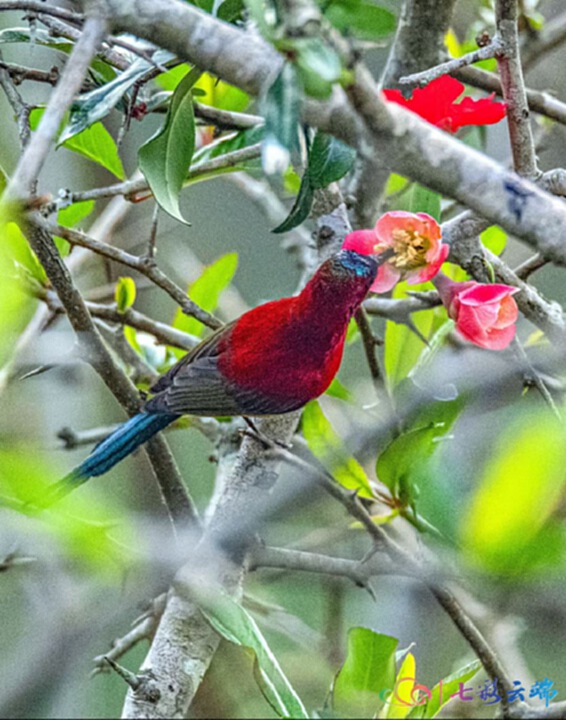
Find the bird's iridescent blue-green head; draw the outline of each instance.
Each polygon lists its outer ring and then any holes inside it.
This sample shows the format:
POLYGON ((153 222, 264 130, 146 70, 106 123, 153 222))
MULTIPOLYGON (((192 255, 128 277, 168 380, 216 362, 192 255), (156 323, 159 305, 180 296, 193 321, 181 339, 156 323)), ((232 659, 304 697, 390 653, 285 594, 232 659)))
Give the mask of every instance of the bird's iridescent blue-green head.
POLYGON ((352 275, 361 278, 371 278, 373 280, 377 274, 378 264, 371 256, 363 255, 351 250, 342 250, 331 258, 333 269, 342 274, 352 275))

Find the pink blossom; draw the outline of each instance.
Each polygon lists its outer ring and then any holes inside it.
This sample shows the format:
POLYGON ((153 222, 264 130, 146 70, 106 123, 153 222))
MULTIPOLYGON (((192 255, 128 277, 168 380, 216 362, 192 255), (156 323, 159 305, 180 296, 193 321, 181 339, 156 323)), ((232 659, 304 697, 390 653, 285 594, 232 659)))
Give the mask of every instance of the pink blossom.
POLYGON ((464 338, 478 346, 486 349, 499 350, 505 349, 512 341, 516 332, 515 324, 518 316, 518 307, 512 295, 519 289, 501 284, 482 284, 472 281, 456 283, 440 273, 434 281, 442 301, 450 317, 456 322, 456 328, 464 338))
POLYGON ((449 251, 449 246, 441 243, 441 229, 435 219, 424 213, 413 213, 402 211, 390 211, 380 217, 373 230, 358 230, 347 235, 342 248, 369 255, 379 254, 392 247, 396 254, 380 267, 376 278, 370 290, 380 293, 390 290, 400 279, 406 279, 409 284, 416 284, 428 281, 437 274, 449 251))

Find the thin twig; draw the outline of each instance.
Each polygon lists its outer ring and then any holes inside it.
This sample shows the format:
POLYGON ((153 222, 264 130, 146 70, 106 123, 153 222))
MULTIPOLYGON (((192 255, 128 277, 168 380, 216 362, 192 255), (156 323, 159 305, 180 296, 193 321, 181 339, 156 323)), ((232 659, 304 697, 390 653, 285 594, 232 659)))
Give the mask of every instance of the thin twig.
POLYGON ((536 253, 522 263, 514 269, 514 272, 519 279, 526 281, 532 273, 548 264, 548 260, 539 253, 536 253))
POLYGON ((86 19, 83 32, 72 50, 59 82, 51 95, 38 127, 27 145, 9 182, 6 192, 7 199, 21 199, 34 192, 35 185, 48 153, 54 142, 65 115, 81 87, 91 62, 107 30, 107 20, 99 15, 92 15, 86 19))
MULTIPOLYGON (((81 30, 58 19, 49 15, 40 15, 39 18, 43 25, 49 28, 53 36, 66 38, 74 42, 78 41, 81 35, 81 30)), ((130 67, 131 61, 120 52, 102 45, 98 50, 97 55, 114 67, 123 71, 130 67)))
POLYGON ((214 125, 221 129, 230 130, 239 130, 252 128, 263 123, 264 119, 260 116, 250 114, 224 110, 194 101, 194 113, 197 118, 207 121, 209 124, 214 125))
POLYGON ((0 51, 0 85, 4 91, 17 119, 18 128, 21 148, 25 148, 29 141, 31 132, 29 122, 30 108, 25 102, 16 87, 14 79, 7 64, 3 62, 3 57, 0 51))
MULTIPOLYGON (((45 229, 34 227, 26 227, 26 233, 31 246, 44 268, 49 279, 66 311, 87 360, 93 367, 110 390, 129 414, 137 413, 140 406, 140 397, 133 385, 119 367, 104 343, 67 268, 62 260, 50 235, 45 229)), ((175 466, 168 446, 162 438, 156 437, 147 445, 147 451, 173 523, 185 524, 198 523, 198 516, 191 499, 175 466)))
POLYGON ((66 9, 59 6, 49 5, 39 0, 2 0, 0 3, 0 11, 13 10, 21 10, 36 13, 40 15, 50 15, 77 24, 81 24, 84 19, 84 15, 66 9))
POLYGON ((427 70, 415 73, 401 77, 398 81, 398 85, 406 87, 423 87, 435 79, 443 75, 451 73, 461 68, 483 60, 494 58, 501 52, 502 48, 498 39, 494 38, 491 43, 474 51, 435 66, 427 70))
POLYGON ((201 308, 187 297, 186 293, 157 267, 154 259, 147 257, 139 257, 107 244, 89 237, 80 231, 58 225, 47 221, 36 213, 29 216, 29 221, 34 225, 49 233, 62 237, 72 244, 87 248, 102 256, 136 270, 149 279, 156 285, 165 291, 181 308, 184 313, 197 319, 204 324, 213 329, 219 328, 222 324, 212 315, 201 308))
POLYGON ((501 46, 497 59, 504 99, 507 104, 507 116, 514 168, 518 174, 530 178, 535 178, 540 174, 537 165, 536 154, 529 116, 529 111, 519 53, 518 18, 518 9, 517 0, 496 0, 496 23, 501 46))

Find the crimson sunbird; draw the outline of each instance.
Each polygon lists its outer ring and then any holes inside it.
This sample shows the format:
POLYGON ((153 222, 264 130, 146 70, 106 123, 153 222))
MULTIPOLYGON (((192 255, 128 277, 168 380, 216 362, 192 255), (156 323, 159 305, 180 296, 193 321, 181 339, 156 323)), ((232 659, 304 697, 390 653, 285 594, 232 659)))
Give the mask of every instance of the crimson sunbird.
POLYGON ((91 454, 57 485, 63 494, 88 479, 103 474, 158 432, 183 415, 212 416, 263 416, 292 412, 325 392, 337 372, 341 361, 348 323, 363 301, 376 276, 378 268, 392 253, 384 253, 376 258, 343 249, 323 263, 299 295, 269 302, 247 312, 215 332, 194 348, 155 383, 151 390, 154 394, 145 404, 141 412, 130 419, 94 448, 91 454))

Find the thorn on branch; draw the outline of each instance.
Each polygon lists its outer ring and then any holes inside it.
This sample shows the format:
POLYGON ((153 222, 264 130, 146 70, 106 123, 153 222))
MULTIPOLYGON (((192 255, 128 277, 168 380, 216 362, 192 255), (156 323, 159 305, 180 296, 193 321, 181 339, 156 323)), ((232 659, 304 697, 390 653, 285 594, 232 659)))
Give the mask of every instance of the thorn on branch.
POLYGON ((148 675, 137 675, 117 663, 109 657, 105 655, 104 659, 110 666, 128 685, 139 699, 154 704, 160 700, 161 696, 161 692, 157 686, 155 680, 148 675))

